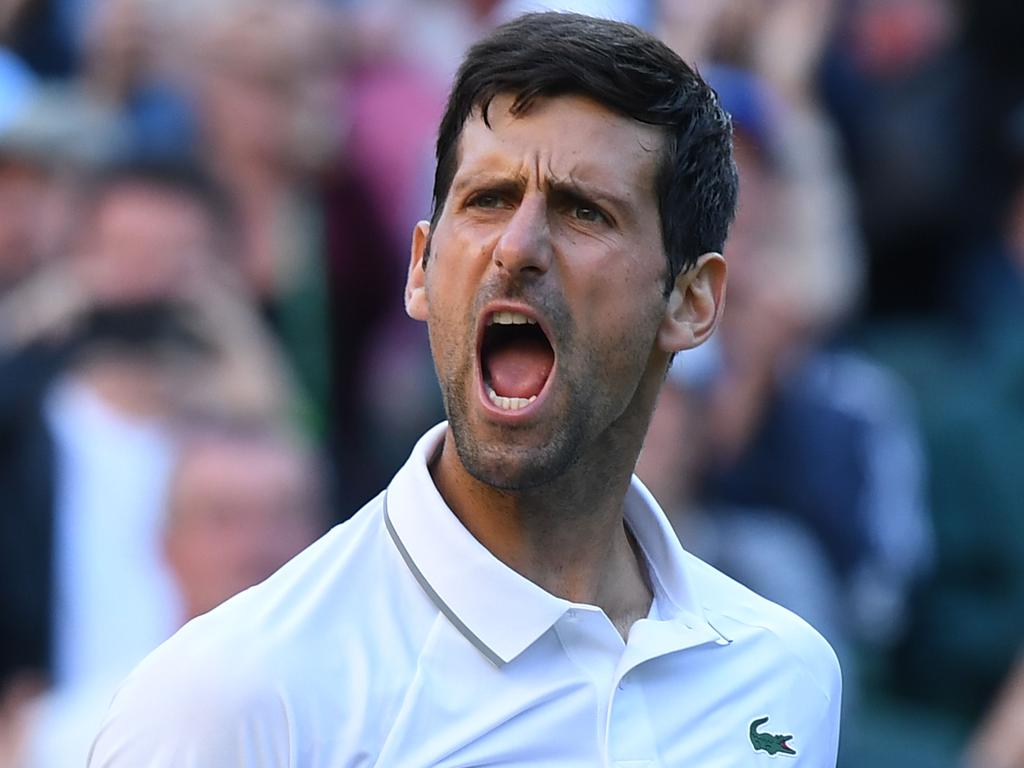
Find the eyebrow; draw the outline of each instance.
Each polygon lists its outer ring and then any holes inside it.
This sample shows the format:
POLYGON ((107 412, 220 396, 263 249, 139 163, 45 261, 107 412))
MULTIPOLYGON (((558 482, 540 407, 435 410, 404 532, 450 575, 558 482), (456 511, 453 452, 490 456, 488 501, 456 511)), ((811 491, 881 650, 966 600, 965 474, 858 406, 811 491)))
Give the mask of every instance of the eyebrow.
POLYGON ((570 177, 549 180, 548 185, 554 197, 573 202, 589 202, 597 204, 604 208, 609 215, 621 225, 627 221, 636 219, 636 209, 632 198, 618 194, 603 187, 595 187, 570 177))
MULTIPOLYGON (((629 198, 615 194, 602 188, 595 188, 570 176, 562 178, 547 178, 546 185, 554 197, 565 200, 591 202, 612 208, 612 214, 631 216, 634 212, 629 198)), ((457 196, 469 189, 485 189, 499 194, 512 195, 521 195, 528 184, 528 178, 520 173, 510 177, 504 174, 491 172, 481 172, 468 174, 452 184, 452 192, 457 196)))
POLYGON ((468 189, 485 189, 504 194, 521 194, 527 185, 527 178, 519 173, 510 177, 504 174, 482 172, 468 174, 462 178, 455 181, 452 186, 452 192, 457 196, 468 189))
POLYGON ((625 199, 602 188, 595 188, 570 177, 565 179, 550 179, 547 185, 553 195, 567 199, 589 201, 612 206, 619 210, 627 210, 629 206, 625 199))

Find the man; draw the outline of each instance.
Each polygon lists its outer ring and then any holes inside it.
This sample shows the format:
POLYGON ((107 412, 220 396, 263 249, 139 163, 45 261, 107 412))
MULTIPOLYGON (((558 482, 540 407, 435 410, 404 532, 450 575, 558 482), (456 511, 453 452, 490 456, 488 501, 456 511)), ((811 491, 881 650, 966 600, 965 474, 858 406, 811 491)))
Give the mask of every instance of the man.
POLYGON ((262 581, 323 533, 324 484, 317 459, 293 437, 262 424, 236 424, 207 419, 201 424, 186 424, 177 445, 178 455, 170 485, 162 548, 182 597, 183 621, 201 615, 246 588, 262 581))
MULTIPOLYGON (((269 425, 254 422, 240 423, 206 414, 201 423, 193 417, 175 424, 174 461, 162 507, 161 562, 166 565, 175 585, 176 626, 210 609, 248 587, 261 581, 314 540, 322 528, 322 481, 316 459, 295 439, 269 425)), ((23 751, 9 764, 48 768, 83 765, 111 697, 123 674, 114 678, 98 677, 55 688, 26 708, 23 751)))
POLYGON ((409 315, 426 322, 450 421, 427 433, 384 493, 261 585, 191 623, 141 665, 117 695, 90 758, 94 768, 130 766, 594 766, 598 765, 749 766, 780 756, 814 768, 835 764, 840 691, 837 661, 821 637, 795 616, 759 598, 684 552, 656 503, 631 475, 671 355, 706 340, 720 316, 726 273, 721 251, 737 193, 727 117, 706 85, 666 47, 632 27, 571 14, 522 16, 471 49, 459 73, 440 129, 433 218, 415 229, 406 298, 409 315))
POLYGON ((39 679, 57 688, 74 688, 96 679, 118 681, 180 624, 172 581, 158 554, 159 525, 174 454, 169 425, 179 412, 213 411, 239 419, 283 419, 289 396, 287 377, 255 311, 236 295, 223 259, 229 235, 220 196, 199 169, 145 157, 132 157, 101 169, 89 183, 87 204, 65 257, 36 272, 0 301, 0 690, 25 688, 25 681, 39 679))

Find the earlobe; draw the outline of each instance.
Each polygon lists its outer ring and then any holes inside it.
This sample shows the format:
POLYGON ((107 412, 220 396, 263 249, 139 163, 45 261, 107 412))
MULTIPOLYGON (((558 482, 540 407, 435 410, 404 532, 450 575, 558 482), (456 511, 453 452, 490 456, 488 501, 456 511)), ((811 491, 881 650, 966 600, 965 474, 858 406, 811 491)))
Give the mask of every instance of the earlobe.
POLYGON ((426 322, 428 313, 428 305, 426 291, 425 261, 427 256, 426 250, 429 246, 430 224, 426 221, 420 221, 415 226, 412 237, 411 256, 405 292, 405 305, 407 314, 414 319, 426 322))
POLYGON ((717 326, 724 307, 727 270, 725 261, 721 254, 710 252, 702 255, 693 267, 679 275, 669 297, 657 339, 659 347, 665 352, 670 354, 698 346, 708 339, 717 326))

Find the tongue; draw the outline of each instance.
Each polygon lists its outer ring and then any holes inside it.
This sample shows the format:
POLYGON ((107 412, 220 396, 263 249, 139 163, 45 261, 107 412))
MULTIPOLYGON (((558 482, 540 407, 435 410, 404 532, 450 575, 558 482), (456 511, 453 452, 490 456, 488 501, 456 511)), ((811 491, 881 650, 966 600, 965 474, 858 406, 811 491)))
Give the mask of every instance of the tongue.
POLYGON ((543 339, 521 339, 513 343, 507 344, 491 351, 488 356, 487 363, 491 386, 498 395, 505 397, 529 398, 540 393, 553 365, 553 354, 549 345, 543 339))

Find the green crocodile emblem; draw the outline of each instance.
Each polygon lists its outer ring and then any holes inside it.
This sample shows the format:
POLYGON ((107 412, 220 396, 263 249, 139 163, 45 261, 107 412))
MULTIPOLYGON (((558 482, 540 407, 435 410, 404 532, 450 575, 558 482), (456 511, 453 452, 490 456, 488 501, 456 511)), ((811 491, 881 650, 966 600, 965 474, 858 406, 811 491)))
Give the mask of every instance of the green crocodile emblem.
POLYGON ((758 732, 758 728, 766 723, 770 719, 766 716, 758 718, 751 722, 749 729, 750 740, 755 751, 764 751, 772 756, 778 754, 795 755, 796 751, 788 745, 788 741, 794 737, 790 734, 775 734, 758 732))

